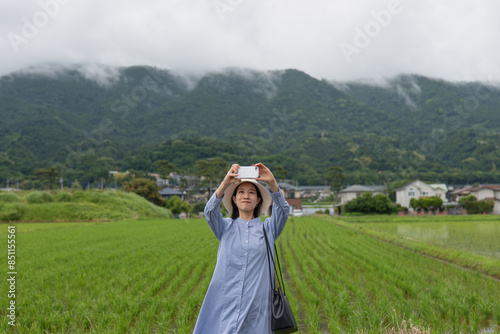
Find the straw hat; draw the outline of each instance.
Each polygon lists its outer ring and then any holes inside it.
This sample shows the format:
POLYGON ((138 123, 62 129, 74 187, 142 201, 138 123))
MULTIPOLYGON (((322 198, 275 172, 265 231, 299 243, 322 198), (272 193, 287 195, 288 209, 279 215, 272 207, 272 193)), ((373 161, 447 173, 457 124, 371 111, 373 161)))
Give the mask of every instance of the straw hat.
POLYGON ((230 184, 224 193, 223 202, 222 200, 224 206, 230 215, 232 215, 233 208, 232 205, 232 197, 235 190, 239 185, 246 182, 254 184, 260 192, 262 198, 261 200, 262 204, 261 204, 259 212, 259 216, 263 214, 267 214, 269 208, 272 202, 272 199, 268 190, 264 186, 253 179, 241 179, 241 182, 230 184))

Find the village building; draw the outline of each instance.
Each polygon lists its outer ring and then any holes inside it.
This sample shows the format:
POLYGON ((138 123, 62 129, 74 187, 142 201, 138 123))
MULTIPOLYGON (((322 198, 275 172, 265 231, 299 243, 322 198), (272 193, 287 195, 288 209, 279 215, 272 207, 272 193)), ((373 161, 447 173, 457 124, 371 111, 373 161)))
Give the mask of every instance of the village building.
POLYGON ((174 196, 176 196, 180 198, 181 200, 185 200, 186 194, 186 193, 179 190, 168 187, 166 187, 159 191, 160 194, 163 199, 169 199, 174 196))
POLYGON ((300 210, 302 209, 302 205, 301 190, 300 188, 289 183, 283 182, 278 183, 278 184, 283 193, 285 199, 288 203, 290 207, 290 211, 292 214, 293 210, 300 210))
POLYGON ((456 190, 451 192, 450 195, 451 200, 457 202, 461 198, 469 195, 473 195, 479 200, 492 200, 495 202, 492 214, 500 214, 500 185, 482 185, 475 187, 468 187, 456 190))
MULTIPOLYGON (((396 193, 396 203, 401 205, 402 207, 406 207, 409 211, 413 210, 410 205, 411 198, 419 199, 417 198, 436 196, 436 190, 430 185, 423 182, 419 180, 415 180, 400 187, 395 189, 396 193)), ((440 194, 442 190, 438 186, 440 194)))
POLYGON ((315 198, 316 201, 321 201, 331 195, 331 187, 329 186, 299 186, 298 189, 299 189, 301 194, 300 197, 304 199, 309 198, 315 198))

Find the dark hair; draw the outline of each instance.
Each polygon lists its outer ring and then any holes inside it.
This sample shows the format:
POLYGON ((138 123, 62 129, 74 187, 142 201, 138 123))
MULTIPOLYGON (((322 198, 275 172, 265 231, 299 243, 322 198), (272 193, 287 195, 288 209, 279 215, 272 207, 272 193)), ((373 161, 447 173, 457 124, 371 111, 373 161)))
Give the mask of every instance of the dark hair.
MULTIPOLYGON (((235 189, 231 198, 232 212, 231 218, 234 220, 239 217, 239 210, 236 204, 233 199, 236 195, 238 189, 241 184, 235 188, 235 189)), ((259 217, 259 213, 261 205, 263 201, 262 196, 258 187, 252 183, 251 184, 255 187, 257 195, 257 198, 261 198, 259 202, 254 209, 254 218, 259 217)), ((249 183, 251 182, 246 182, 249 183)))

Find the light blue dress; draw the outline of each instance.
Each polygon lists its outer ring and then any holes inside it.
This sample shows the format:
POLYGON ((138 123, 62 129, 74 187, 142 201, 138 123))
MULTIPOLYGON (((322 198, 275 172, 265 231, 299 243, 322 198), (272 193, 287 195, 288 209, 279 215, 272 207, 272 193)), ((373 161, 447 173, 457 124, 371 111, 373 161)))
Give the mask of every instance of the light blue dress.
POLYGON ((230 218, 223 218, 220 209, 221 199, 217 199, 214 193, 206 205, 205 210, 205 216, 209 225, 219 242, 217 261, 213 276, 200 311, 193 334, 224 334, 228 333, 249 334, 261 334, 272 333, 271 327, 270 302, 270 281, 266 245, 262 227, 265 226, 271 247, 284 229, 288 217, 289 207, 281 192, 270 193, 273 201, 272 215, 263 222, 257 217, 247 222, 240 218, 234 220, 230 218))

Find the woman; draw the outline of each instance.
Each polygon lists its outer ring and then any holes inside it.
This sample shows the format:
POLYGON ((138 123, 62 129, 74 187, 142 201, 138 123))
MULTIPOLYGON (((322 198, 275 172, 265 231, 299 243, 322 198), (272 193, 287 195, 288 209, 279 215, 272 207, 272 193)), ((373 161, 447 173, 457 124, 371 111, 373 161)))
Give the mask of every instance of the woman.
POLYGON ((284 229, 288 216, 289 208, 271 171, 261 163, 257 163, 260 178, 252 179, 237 179, 239 164, 233 164, 222 182, 205 207, 205 216, 210 227, 220 243, 217 258, 217 262, 211 282, 202 305, 193 334, 220 334, 224 333, 257 334, 271 333, 270 297, 271 291, 266 245, 263 232, 265 227, 271 246, 284 229), (220 209, 221 200, 232 218, 223 218, 220 209), (268 212, 272 200, 272 215, 262 223, 259 216, 268 212), (269 191, 256 181, 263 181, 270 187, 269 191))

